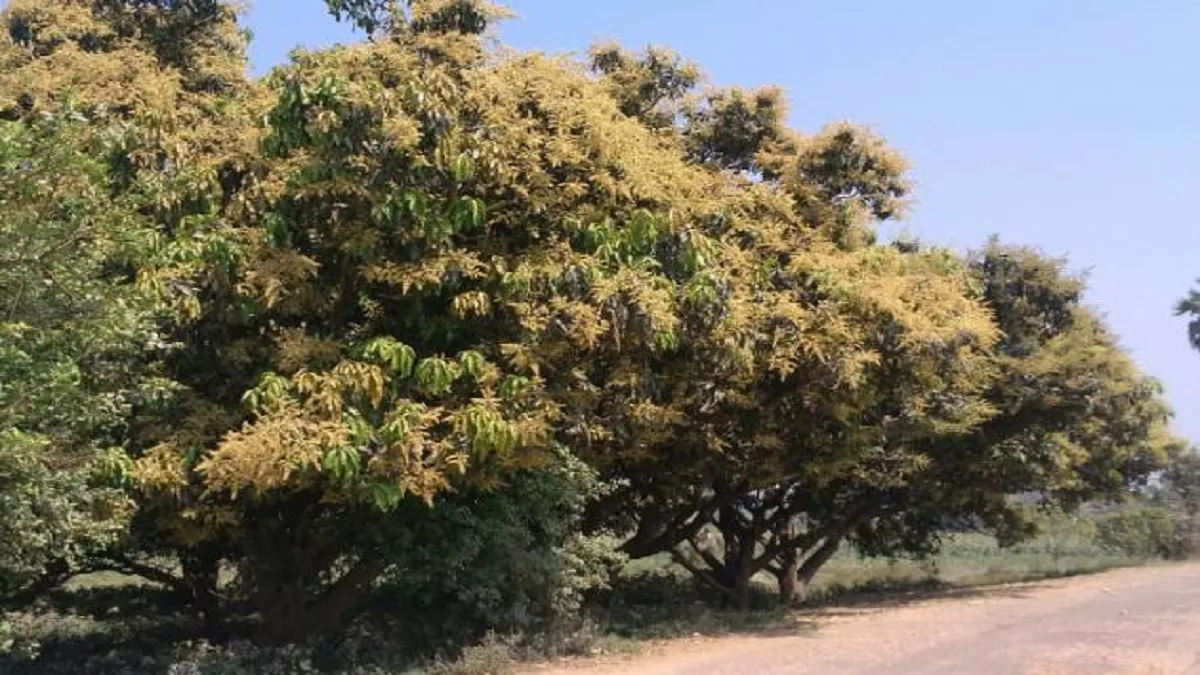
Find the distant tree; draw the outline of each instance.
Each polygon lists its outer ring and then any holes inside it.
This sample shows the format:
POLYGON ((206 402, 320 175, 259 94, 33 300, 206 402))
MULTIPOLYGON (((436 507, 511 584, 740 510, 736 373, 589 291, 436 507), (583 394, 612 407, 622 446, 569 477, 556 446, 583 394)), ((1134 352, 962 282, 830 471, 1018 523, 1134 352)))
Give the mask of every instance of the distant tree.
POLYGON ((1176 545, 1174 554, 1180 556, 1193 556, 1200 550, 1200 452, 1193 447, 1176 453, 1163 473, 1160 486, 1154 501, 1168 510, 1174 518, 1176 531, 1176 545))
POLYGON ((1140 504, 1105 514, 1096 519, 1097 539, 1101 546, 1114 553, 1144 560, 1175 557, 1178 545, 1176 525, 1169 510, 1162 507, 1140 504))
POLYGON ((1200 290, 1191 290, 1185 298, 1179 302, 1176 308, 1176 315, 1188 316, 1190 319, 1188 327, 1188 337, 1193 348, 1200 350, 1200 290))
POLYGON ((1034 525, 1012 495, 1037 493, 1043 502, 1069 511, 1090 499, 1122 499, 1163 465, 1175 440, 1166 432, 1169 415, 1158 384, 1141 373, 1092 311, 1082 304, 1083 282, 1064 271, 1064 263, 1027 248, 1002 246, 994 240, 969 259, 977 288, 1001 332, 990 359, 988 381, 980 395, 993 412, 964 434, 942 436, 919 446, 928 463, 888 497, 888 507, 848 537, 864 552, 878 554, 932 552, 947 520, 976 523, 1010 542, 1033 533, 1034 525))
MULTIPOLYGON (((1176 515, 1180 530, 1179 535, 1182 553, 1190 555, 1200 550, 1200 450, 1189 448, 1176 454, 1163 477, 1162 497, 1176 515)), ((1189 316, 1188 335, 1189 341, 1194 349, 1200 350, 1200 290, 1193 289, 1176 307, 1176 315, 1189 316)))
MULTIPOLYGON (((1168 413, 1157 384, 1140 373, 1094 316, 1080 304, 1081 282, 1063 273, 1061 264, 1027 249, 1005 248, 994 242, 969 261, 975 284, 1002 333, 984 363, 969 367, 977 377, 956 387, 930 384, 933 401, 958 407, 970 402, 976 413, 956 418, 926 406, 921 415, 929 428, 925 434, 891 435, 864 444, 876 454, 902 463, 867 471, 868 464, 826 482, 794 482, 776 491, 777 504, 757 502, 751 513, 795 514, 786 531, 796 544, 784 546, 771 570, 777 575, 784 600, 801 598, 814 575, 843 541, 870 555, 925 554, 935 551, 949 522, 973 522, 1010 541, 1032 533, 1033 526, 1010 497, 1015 494, 1038 491, 1044 499, 1069 509, 1089 498, 1121 498, 1163 464, 1172 440, 1166 432, 1168 413)), ((911 387, 887 404, 895 415, 900 401, 913 400, 911 387)), ((762 550, 788 542, 776 528, 762 550)), ((881 380, 894 385, 898 375, 884 372, 881 380)))

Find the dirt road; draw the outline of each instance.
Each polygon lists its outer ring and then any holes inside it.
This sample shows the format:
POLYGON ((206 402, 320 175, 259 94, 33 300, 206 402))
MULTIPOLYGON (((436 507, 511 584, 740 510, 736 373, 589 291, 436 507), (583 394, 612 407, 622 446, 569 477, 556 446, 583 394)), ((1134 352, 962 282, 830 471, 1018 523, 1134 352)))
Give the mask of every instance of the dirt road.
POLYGON ((824 610, 798 616, 794 624, 765 635, 667 643, 642 656, 620 661, 552 665, 533 671, 541 675, 686 675, 782 675, 786 674, 859 675, 969 675, 1157 674, 1200 675, 1200 564, 1122 570, 1092 576, 955 593, 948 597, 891 606, 824 610))

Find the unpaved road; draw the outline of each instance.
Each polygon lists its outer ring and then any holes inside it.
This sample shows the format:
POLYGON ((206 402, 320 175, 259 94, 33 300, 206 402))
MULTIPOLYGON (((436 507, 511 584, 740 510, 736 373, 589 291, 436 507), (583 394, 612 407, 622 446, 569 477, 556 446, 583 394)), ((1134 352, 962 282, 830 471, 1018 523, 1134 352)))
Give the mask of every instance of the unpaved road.
POLYGON ((664 643, 642 656, 620 661, 553 664, 530 671, 543 675, 780 675, 789 674, 852 675, 984 675, 1143 674, 1200 675, 1200 564, 1122 570, 1093 576, 959 592, 939 598, 889 606, 831 609, 797 615, 794 624, 757 636, 690 640, 664 643))

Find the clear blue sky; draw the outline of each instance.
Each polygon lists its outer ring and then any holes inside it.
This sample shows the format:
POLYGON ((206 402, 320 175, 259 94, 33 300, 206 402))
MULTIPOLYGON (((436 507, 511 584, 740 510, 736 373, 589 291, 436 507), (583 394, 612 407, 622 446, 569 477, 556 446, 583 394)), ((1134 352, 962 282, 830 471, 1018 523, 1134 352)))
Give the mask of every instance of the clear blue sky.
MULTIPOLYGON (((780 84, 788 93, 794 126, 809 131, 838 118, 869 124, 902 150, 914 163, 918 204, 905 229, 923 239, 963 249, 980 245, 991 232, 1012 243, 1027 243, 1068 258, 1075 269, 1090 271, 1090 302, 1102 310, 1141 366, 1164 382, 1177 413, 1175 429, 1200 443, 1200 355, 1188 350, 1184 321, 1173 316, 1172 306, 1200 273, 1200 18, 1200 3, 1193 0, 1020 0, 969 4, 952 0, 745 0, 739 3, 714 0, 510 0, 520 18, 501 27, 501 40, 517 48, 576 52, 601 39, 615 39, 629 47, 663 44, 698 62, 718 85, 780 84)), ((325 15, 321 0, 257 0, 247 20, 257 34, 251 53, 257 73, 284 59, 290 47, 357 39, 325 15)))

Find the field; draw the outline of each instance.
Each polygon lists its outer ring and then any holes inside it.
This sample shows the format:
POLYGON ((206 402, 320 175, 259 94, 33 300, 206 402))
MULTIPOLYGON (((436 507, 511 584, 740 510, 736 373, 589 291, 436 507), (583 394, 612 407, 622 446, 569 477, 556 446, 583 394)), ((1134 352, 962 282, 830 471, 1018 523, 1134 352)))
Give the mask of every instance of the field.
POLYGON ((1058 539, 1044 536, 1013 548, 1002 549, 994 538, 979 534, 950 535, 942 552, 927 561, 874 559, 865 559, 844 551, 832 560, 816 580, 817 593, 834 594, 880 586, 901 586, 926 582, 935 582, 951 586, 983 585, 1093 572, 1141 562, 1128 556, 1112 553, 1083 538, 1058 539))

